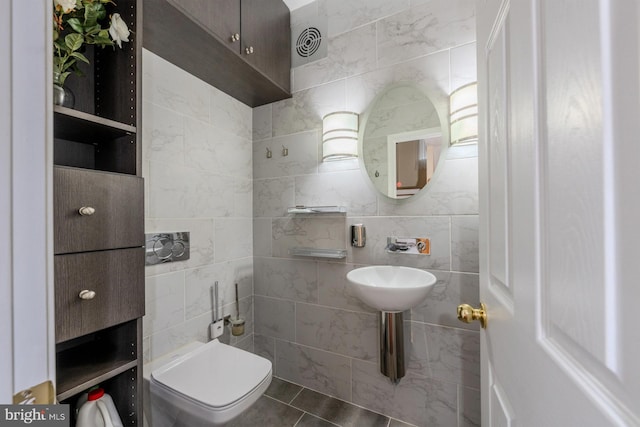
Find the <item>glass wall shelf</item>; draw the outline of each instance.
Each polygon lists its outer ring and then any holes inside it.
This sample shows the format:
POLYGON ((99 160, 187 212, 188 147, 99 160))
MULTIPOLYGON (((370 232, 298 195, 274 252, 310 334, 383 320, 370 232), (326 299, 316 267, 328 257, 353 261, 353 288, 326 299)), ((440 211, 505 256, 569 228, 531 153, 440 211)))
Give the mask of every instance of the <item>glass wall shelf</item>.
POLYGON ((290 214, 310 214, 333 213, 346 213, 346 207, 342 206, 309 206, 300 205, 293 207, 289 207, 287 211, 290 214))
POLYGON ((347 255, 347 249, 323 249, 311 248, 299 247, 289 248, 289 254, 294 256, 311 257, 325 258, 336 259, 344 259, 347 255))

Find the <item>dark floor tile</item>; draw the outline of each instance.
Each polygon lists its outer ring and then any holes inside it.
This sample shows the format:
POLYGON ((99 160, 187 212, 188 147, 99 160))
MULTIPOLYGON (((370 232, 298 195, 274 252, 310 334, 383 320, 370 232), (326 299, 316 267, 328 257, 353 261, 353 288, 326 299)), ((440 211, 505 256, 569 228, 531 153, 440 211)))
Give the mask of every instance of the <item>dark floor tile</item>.
POLYGON ((274 377, 273 376, 271 383, 269 387, 265 392, 266 395, 273 398, 283 402, 289 404, 294 397, 299 393, 302 387, 284 380, 274 377))
POLYGON ((264 427, 275 427, 294 426, 303 414, 303 412, 269 397, 263 396, 247 410, 238 417, 226 425, 229 427, 253 427, 257 426, 264 427))
POLYGON ((310 414, 306 413, 298 423, 297 423, 295 427, 336 427, 336 424, 331 423, 320 418, 314 416, 310 414))
POLYGON ((398 420, 392 419, 390 421, 389 427, 416 427, 412 424, 408 424, 398 420))
POLYGON ((344 427, 351 426, 359 426, 376 427, 374 426, 386 427, 390 419, 381 415, 322 394, 316 392, 308 389, 303 389, 301 393, 294 399, 291 405, 326 420, 344 427))

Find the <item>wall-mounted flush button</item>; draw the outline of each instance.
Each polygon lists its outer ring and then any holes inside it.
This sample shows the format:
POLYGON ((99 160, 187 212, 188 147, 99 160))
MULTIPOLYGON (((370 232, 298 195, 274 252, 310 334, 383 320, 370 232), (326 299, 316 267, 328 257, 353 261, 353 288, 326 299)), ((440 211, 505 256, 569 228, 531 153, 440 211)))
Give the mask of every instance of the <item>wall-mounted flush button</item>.
POLYGON ((176 232, 174 233, 158 233, 146 234, 146 265, 153 265, 161 263, 186 260, 190 258, 189 243, 190 239, 189 232, 176 232))

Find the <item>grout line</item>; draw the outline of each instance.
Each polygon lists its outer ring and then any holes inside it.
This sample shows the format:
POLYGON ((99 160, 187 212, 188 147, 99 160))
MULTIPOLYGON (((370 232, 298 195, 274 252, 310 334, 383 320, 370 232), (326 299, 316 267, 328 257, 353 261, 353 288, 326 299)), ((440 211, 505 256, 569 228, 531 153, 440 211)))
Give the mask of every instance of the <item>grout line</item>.
POLYGON ((463 420, 463 415, 461 409, 462 391, 460 386, 459 384, 456 388, 456 407, 457 423, 458 427, 462 426, 463 420))
MULTIPOLYGON (((298 425, 298 424, 304 416, 306 414, 324 421, 334 426, 341 427, 340 425, 333 422, 325 419, 315 414, 305 411, 303 411, 303 413, 301 417, 296 423, 294 426, 294 427, 298 425)), ((302 410, 298 408, 292 406, 292 408, 299 410, 302 410)))
POLYGON ((294 424, 293 427, 299 426, 298 425, 304 416, 305 414, 304 410, 298 419, 294 424))
POLYGON ((452 218, 450 215, 448 219, 449 227, 449 233, 450 251, 449 255, 450 255, 449 267, 449 271, 453 270, 453 248, 454 244, 453 239, 453 232, 452 227, 453 229, 453 223, 452 218))
POLYGON ((309 415, 322 420, 334 426, 341 427, 340 425, 333 422, 325 419, 317 415, 311 413, 305 412, 309 414, 309 415))
POLYGON ((304 386, 301 386, 301 388, 296 394, 288 403, 288 405, 294 407, 291 404, 302 392, 305 388, 304 386))

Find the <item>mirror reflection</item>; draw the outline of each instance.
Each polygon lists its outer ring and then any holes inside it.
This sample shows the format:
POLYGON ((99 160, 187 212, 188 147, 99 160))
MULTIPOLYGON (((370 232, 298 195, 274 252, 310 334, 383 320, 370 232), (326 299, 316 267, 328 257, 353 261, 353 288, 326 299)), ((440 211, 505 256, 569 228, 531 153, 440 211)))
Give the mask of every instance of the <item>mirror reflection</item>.
POLYGON ((366 172, 376 189, 386 196, 395 199, 402 199, 410 197, 425 187, 432 178, 442 154, 444 147, 439 117, 433 104, 420 88, 410 82, 392 86, 379 95, 368 109, 360 144, 360 156, 366 172))

